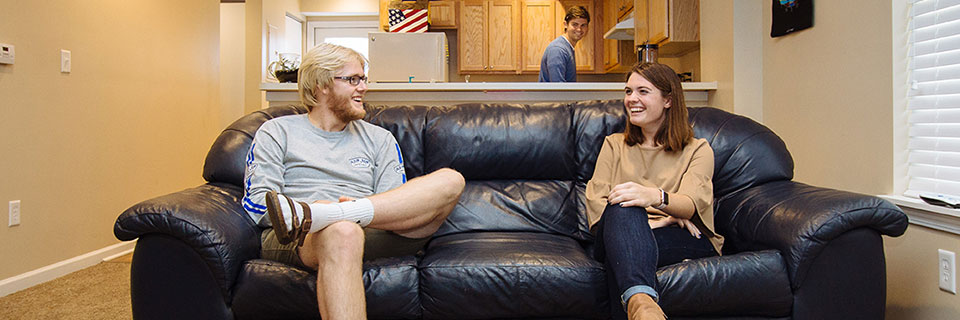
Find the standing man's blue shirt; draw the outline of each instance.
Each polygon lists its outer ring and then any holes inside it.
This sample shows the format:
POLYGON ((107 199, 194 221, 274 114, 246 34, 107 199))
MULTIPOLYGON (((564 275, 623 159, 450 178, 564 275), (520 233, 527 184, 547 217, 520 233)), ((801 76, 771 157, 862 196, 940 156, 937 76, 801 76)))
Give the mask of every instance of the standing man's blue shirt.
POLYGON ((539 82, 576 82, 576 69, 575 54, 573 46, 561 35, 550 43, 545 50, 541 60, 541 66, 539 76, 539 82))

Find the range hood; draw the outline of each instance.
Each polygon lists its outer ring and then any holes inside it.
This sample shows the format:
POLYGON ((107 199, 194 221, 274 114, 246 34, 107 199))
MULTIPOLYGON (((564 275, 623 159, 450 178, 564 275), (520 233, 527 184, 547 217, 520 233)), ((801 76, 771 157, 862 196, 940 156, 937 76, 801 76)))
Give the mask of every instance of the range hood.
POLYGON ((634 40, 634 19, 631 14, 629 14, 630 18, 624 20, 618 23, 612 28, 604 34, 603 39, 624 40, 634 40))

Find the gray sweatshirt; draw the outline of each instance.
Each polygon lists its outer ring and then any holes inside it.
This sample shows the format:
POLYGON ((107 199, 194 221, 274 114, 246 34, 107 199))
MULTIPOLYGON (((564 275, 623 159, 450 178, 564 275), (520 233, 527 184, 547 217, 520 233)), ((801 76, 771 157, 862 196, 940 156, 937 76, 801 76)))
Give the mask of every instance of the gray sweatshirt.
POLYGON ((244 182, 245 193, 242 204, 249 216, 262 227, 270 227, 270 219, 263 219, 266 212, 264 197, 268 191, 273 190, 299 201, 311 203, 317 200, 337 201, 340 196, 361 198, 391 190, 407 181, 399 146, 389 131, 361 120, 350 121, 344 130, 339 132, 328 132, 315 127, 305 114, 279 117, 265 122, 256 134, 246 159, 246 168, 244 182))

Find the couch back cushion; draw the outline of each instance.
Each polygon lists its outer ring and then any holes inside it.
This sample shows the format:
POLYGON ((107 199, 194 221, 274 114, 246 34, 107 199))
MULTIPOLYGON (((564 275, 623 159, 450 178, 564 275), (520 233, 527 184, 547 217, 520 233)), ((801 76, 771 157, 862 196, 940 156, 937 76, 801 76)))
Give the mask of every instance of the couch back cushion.
POLYGON ((574 143, 569 104, 539 104, 527 105, 505 104, 465 104, 456 106, 433 107, 428 113, 424 137, 424 154, 426 171, 430 172, 445 167, 456 169, 468 180, 572 180, 575 170, 574 143))
POLYGON ((243 185, 245 166, 245 159, 250 147, 255 133, 264 122, 277 117, 288 115, 306 113, 307 109, 302 106, 295 106, 291 105, 264 109, 248 114, 235 121, 221 132, 208 152, 203 166, 203 177, 207 182, 216 183, 227 183, 239 186, 243 185))
POLYGON ((714 150, 715 160, 715 169, 713 179, 715 201, 718 201, 735 192, 771 181, 780 180, 792 180, 794 165, 793 160, 783 141, 770 129, 746 117, 729 113, 715 108, 690 108, 689 120, 693 126, 696 137, 706 139, 714 150))

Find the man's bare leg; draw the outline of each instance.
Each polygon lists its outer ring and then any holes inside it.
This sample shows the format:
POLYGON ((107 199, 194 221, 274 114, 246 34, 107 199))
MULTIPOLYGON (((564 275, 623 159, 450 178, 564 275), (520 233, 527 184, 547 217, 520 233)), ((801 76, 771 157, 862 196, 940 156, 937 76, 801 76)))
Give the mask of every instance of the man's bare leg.
MULTIPOLYGON (((365 293, 362 281, 362 262, 364 238, 363 230, 358 224, 348 221, 340 221, 332 224, 322 230, 307 235, 304 244, 299 250, 301 259, 306 266, 317 270, 317 297, 322 319, 366 319, 365 293)), ((440 226, 455 206, 463 189, 465 183, 462 175, 452 169, 440 169, 430 174, 413 179, 393 190, 368 197, 374 206, 375 214, 369 227, 391 231, 410 238, 422 238, 433 234, 440 226)))
POLYGON ((364 233, 361 227, 354 222, 342 221, 332 224, 318 232, 309 234, 300 250, 300 256, 305 265, 317 270, 317 299, 322 319, 366 319, 365 296, 364 286, 362 280, 362 264, 364 233))
POLYGON ((372 228, 391 231, 409 238, 422 238, 432 235, 439 228, 456 205, 465 184, 463 176, 455 170, 444 168, 424 176, 413 179, 397 188, 384 193, 368 197, 374 207, 374 218, 368 226, 372 228))

